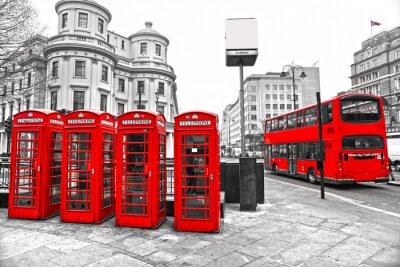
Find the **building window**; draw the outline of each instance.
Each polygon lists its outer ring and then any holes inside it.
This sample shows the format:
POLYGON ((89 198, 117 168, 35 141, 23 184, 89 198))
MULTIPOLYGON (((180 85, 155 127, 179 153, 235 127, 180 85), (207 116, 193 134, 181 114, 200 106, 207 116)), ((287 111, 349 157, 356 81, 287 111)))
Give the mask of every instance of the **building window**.
POLYGON ((66 28, 68 23, 68 13, 64 13, 62 16, 62 28, 66 28))
POLYGON ((125 43, 123 39, 121 42, 121 48, 124 49, 125 47, 125 43))
POLYGON ((147 43, 140 43, 140 55, 147 55, 147 43))
POLYGON ((287 100, 291 100, 291 95, 289 94, 287 94, 287 100))
POLYGON ((107 95, 103 94, 101 94, 100 97, 100 110, 106 112, 107 110, 107 97, 108 99, 107 95))
POLYGON ((26 110, 29 110, 30 108, 30 99, 26 99, 26 110))
POLYGON ((146 109, 146 106, 144 105, 137 105, 137 109, 146 109))
POLYGON ((16 68, 16 64, 14 63, 13 62, 12 69, 13 67, 13 72, 15 72, 16 68))
POLYGON ((256 111, 257 110, 257 106, 255 105, 251 105, 250 108, 251 111, 256 111))
POLYGON ((4 84, 3 92, 3 96, 6 96, 7 88, 6 84, 5 86, 4 84))
POLYGON ((118 111, 117 109, 117 114, 118 116, 124 113, 124 107, 125 105, 121 103, 118 103, 118 108, 117 106, 118 111))
POLYGON ((257 115, 252 114, 251 116, 251 120, 257 120, 257 115))
POLYGON ((292 109, 292 104, 287 104, 287 109, 290 110, 292 109))
POLYGON ((83 13, 79 12, 78 21, 78 27, 87 28, 88 20, 88 15, 87 13, 83 13))
POLYGON ((104 28, 104 22, 103 20, 99 18, 98 21, 98 31, 102 34, 103 34, 104 28))
POLYGON ((85 77, 85 61, 75 61, 75 76, 81 77, 85 77))
POLYGON ((10 107, 9 105, 10 109, 9 115, 12 119, 13 113, 13 108, 14 108, 13 104, 10 103, 10 107))
POLYGON ((266 109, 270 109, 271 108, 271 104, 266 104, 266 109))
POLYGON ((265 85, 266 90, 270 90, 270 85, 265 85))
POLYGON ((280 99, 280 100, 284 100, 284 96, 286 95, 281 94, 279 95, 280 99))
POLYGON ((280 110, 284 110, 285 108, 285 104, 280 104, 280 110))
POLYGON ((158 107, 157 105, 157 112, 161 114, 164 114, 164 110, 165 110, 164 106, 159 105, 158 107))
POLYGON ((255 95, 251 95, 250 97, 250 101, 256 101, 256 96, 255 95))
POLYGON ((286 90, 291 91, 292 87, 291 89, 291 85, 286 85, 286 90))
POLYGON ((51 92, 51 102, 50 109, 55 111, 56 109, 57 111, 57 92, 55 91, 56 92, 51 92))
POLYGON ((120 78, 118 80, 118 92, 125 92, 125 80, 120 78))
POLYGON ((21 102, 18 102, 18 112, 21 112, 21 102))
POLYGON ((273 90, 277 90, 277 85, 273 85, 272 88, 273 90))
POLYGON ((22 85, 23 87, 22 83, 22 79, 20 79, 19 82, 19 89, 21 92, 22 89, 22 85))
POLYGON ((29 72, 28 75, 27 82, 27 86, 30 87, 31 85, 31 75, 32 77, 31 72, 29 72))
POLYGON ((277 100, 277 94, 273 94, 272 97, 273 95, 273 100, 277 100))
POLYGON ((108 81, 108 67, 106 66, 102 66, 102 71, 101 80, 104 81, 108 81))
MULTIPOLYGON (((278 109, 278 104, 273 104, 273 109, 276 110, 278 109)), ((274 116, 275 116, 275 115, 274 114, 274 116)))
POLYGON ((159 56, 160 58, 161 54, 161 45, 157 44, 155 44, 155 50, 156 56, 159 56))
POLYGON ((52 77, 58 77, 58 61, 54 61, 52 64, 52 77))
POLYGON ((271 118, 271 114, 266 114, 266 119, 267 119, 271 118))
POLYGON ((74 91, 73 102, 73 111, 77 110, 84 109, 85 96, 85 92, 83 91, 74 91))
POLYGON ((15 82, 12 82, 11 87, 11 95, 14 95, 15 82))
POLYGON ((248 86, 247 91, 250 92, 256 92, 256 86, 248 86))
POLYGON ((164 83, 163 82, 159 82, 158 89, 158 94, 160 95, 164 95, 165 94, 164 87, 164 83))
POLYGON ((282 90, 284 90, 284 85, 279 85, 279 89, 282 90))
POLYGON ((144 92, 144 81, 138 81, 137 85, 138 85, 137 93, 139 94, 139 92, 142 94, 144 94, 145 90, 144 92))

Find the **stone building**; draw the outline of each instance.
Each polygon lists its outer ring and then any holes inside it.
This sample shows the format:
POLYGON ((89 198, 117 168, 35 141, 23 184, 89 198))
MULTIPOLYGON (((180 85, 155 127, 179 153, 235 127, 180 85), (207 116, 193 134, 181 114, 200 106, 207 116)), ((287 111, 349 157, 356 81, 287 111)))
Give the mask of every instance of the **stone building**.
POLYGON ((48 39, 42 54, 47 63, 45 70, 46 82, 45 92, 38 97, 43 100, 30 108, 44 108, 61 111, 65 113, 80 109, 93 109, 106 111, 116 116, 129 110, 146 109, 163 113, 167 121, 167 157, 173 157, 173 120, 178 111, 176 76, 173 69, 167 62, 168 38, 153 29, 151 22, 145 22, 145 28, 127 37, 107 30, 112 18, 110 11, 106 8, 93 1, 85 0, 63 0, 56 3, 55 8, 58 15, 58 34, 48 39))
POLYGON ((361 49, 354 53, 354 62, 351 66, 351 74, 350 78, 352 87, 348 92, 354 92, 380 95, 384 100, 384 108, 386 125, 389 133, 397 129, 400 133, 400 26, 388 31, 383 31, 362 42, 361 49))

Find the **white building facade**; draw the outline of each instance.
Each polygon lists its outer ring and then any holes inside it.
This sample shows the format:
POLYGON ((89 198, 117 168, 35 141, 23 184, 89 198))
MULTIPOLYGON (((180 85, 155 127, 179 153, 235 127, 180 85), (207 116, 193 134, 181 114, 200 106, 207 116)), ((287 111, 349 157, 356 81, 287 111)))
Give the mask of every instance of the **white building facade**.
POLYGON ((167 157, 173 157, 173 126, 174 116, 178 114, 177 87, 175 82, 176 76, 172 67, 168 65, 167 60, 168 39, 153 29, 151 21, 145 23, 146 28, 127 37, 107 30, 112 17, 108 9, 93 1, 85 0, 63 0, 56 3, 55 8, 58 15, 58 35, 49 38, 47 44, 43 50, 43 54, 47 61, 47 77, 46 88, 42 105, 34 107, 69 112, 80 109, 92 109, 105 111, 117 116, 130 110, 143 109, 157 111, 165 115, 167 122, 167 157))
MULTIPOLYGON (((246 152, 259 151, 263 141, 263 124, 265 119, 277 116, 294 110, 293 91, 293 83, 291 77, 281 77, 281 73, 270 72, 262 75, 251 75, 246 78, 244 82, 245 132, 245 136, 246 152)), ((295 85, 296 105, 295 109, 301 108, 316 103, 316 92, 320 91, 319 67, 304 67, 303 70, 308 76, 304 78, 299 78, 300 73, 295 72, 295 85)), ((221 147, 226 150, 230 148, 240 148, 240 103, 238 99, 236 102, 225 107, 223 114, 221 129, 221 147)))

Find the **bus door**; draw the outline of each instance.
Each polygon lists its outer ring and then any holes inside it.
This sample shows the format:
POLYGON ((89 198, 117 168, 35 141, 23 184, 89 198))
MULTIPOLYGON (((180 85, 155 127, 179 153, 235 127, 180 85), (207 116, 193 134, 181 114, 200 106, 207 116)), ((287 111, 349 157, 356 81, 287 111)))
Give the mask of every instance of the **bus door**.
POLYGON ((271 170, 271 145, 266 145, 265 148, 264 153, 265 153, 264 157, 265 161, 264 164, 265 162, 265 169, 267 170, 271 170))
POLYGON ((289 144, 288 147, 288 168, 289 174, 293 174, 293 175, 297 173, 297 144, 289 144))

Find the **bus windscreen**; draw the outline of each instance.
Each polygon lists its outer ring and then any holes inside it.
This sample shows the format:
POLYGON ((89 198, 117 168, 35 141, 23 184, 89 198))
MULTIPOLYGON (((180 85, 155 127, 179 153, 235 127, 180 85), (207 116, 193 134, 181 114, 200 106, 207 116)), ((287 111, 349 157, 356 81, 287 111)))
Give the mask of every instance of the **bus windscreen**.
POLYGON ((372 98, 346 98, 341 100, 341 116, 343 121, 353 123, 366 123, 379 121, 381 117, 380 114, 379 103, 378 99, 372 98))

